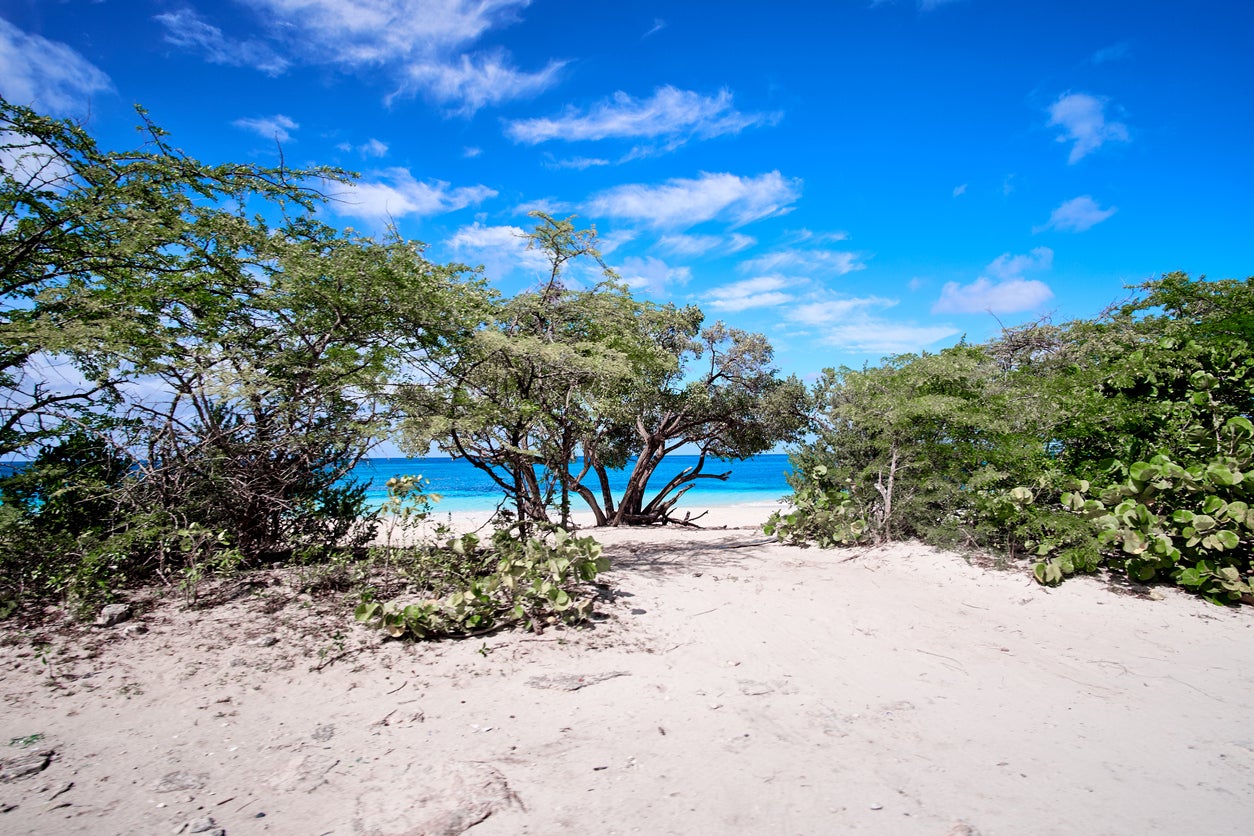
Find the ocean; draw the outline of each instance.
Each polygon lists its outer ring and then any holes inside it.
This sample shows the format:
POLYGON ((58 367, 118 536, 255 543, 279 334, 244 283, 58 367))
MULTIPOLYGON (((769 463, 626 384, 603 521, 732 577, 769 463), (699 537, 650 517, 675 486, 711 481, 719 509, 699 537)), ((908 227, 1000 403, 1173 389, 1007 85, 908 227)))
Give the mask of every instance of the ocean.
MULTIPOLYGON (((437 513, 493 510, 501 500, 501 491, 488 476, 463 460, 440 457, 417 458, 373 458, 364 460, 352 471, 351 478, 366 483, 368 504, 375 506, 382 504, 387 495, 386 482, 394 476, 421 476, 430 482, 426 491, 442 496, 434 508, 437 513)), ((788 456, 783 454, 763 454, 737 463, 707 459, 703 473, 732 472, 726 481, 702 479, 683 496, 676 508, 698 510, 704 507, 777 500, 792 493, 785 479, 789 469, 788 456)), ((683 468, 695 466, 698 456, 671 455, 665 458, 648 484, 654 493, 683 468)), ((630 470, 611 471, 611 483, 617 496, 626 483, 630 470)), ((574 495, 571 508, 576 511, 587 510, 582 498, 574 495)))

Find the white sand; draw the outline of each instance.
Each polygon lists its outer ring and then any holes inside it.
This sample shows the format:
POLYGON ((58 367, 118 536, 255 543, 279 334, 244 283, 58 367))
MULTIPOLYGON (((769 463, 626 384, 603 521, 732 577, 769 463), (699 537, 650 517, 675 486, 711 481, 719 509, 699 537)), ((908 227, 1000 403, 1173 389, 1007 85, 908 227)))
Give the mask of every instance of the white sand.
MULTIPOLYGON (((722 530, 620 530, 597 533, 616 563, 604 619, 590 628, 421 645, 386 642, 347 620, 342 603, 297 601, 269 615, 282 599, 257 593, 207 611, 187 611, 171 600, 136 618, 149 632, 129 635, 124 627, 49 635, 48 665, 11 631, 0 653, 4 707, 0 741, 43 733, 29 749, 0 746, 0 758, 46 746, 57 753, 45 771, 0 786, 1 833, 173 833, 188 820, 210 815, 231 836, 267 831, 282 834, 553 833, 1248 834, 1254 812, 1254 623, 1249 609, 1225 610, 1168 589, 1150 598, 1117 593, 1098 579, 1074 579, 1056 590, 1041 589, 1024 572, 980 569, 958 556, 911 544, 876 550, 821 551, 773 545, 752 528, 722 530)), ((753 525, 771 508, 722 508, 713 524, 753 525)))

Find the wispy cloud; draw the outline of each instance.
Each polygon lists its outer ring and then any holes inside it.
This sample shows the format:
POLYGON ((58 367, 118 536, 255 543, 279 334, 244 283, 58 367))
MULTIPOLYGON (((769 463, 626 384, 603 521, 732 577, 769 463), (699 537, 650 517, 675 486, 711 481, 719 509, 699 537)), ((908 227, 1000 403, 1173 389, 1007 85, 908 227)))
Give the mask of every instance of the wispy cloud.
POLYGON ((668 24, 665 20, 659 18, 655 18, 650 29, 646 31, 642 37, 642 40, 666 28, 668 24))
POLYGON ((207 22, 196 12, 188 7, 177 11, 161 14, 154 17, 165 29, 164 41, 175 46, 201 53, 209 62, 229 66, 249 67, 272 76, 280 75, 290 67, 291 62, 266 43, 257 39, 233 40, 224 35, 221 29, 207 22))
POLYGON ((1108 121, 1105 114, 1107 100, 1084 93, 1068 93, 1063 95, 1048 108, 1050 119, 1048 123, 1049 127, 1061 127, 1063 132, 1055 139, 1062 143, 1073 142, 1068 162, 1073 164, 1110 141, 1127 142, 1131 140, 1127 126, 1120 122, 1108 121))
POLYGON ((660 185, 631 184, 615 187, 595 195, 588 201, 589 211, 594 215, 641 222, 659 228, 685 229, 707 221, 724 220, 738 226, 791 211, 792 205, 800 196, 801 182, 774 171, 755 177, 743 177, 727 173, 703 173, 693 179, 674 178, 660 185))
POLYGON ((543 253, 534 249, 528 249, 526 233, 522 228, 510 225, 488 226, 476 222, 472 225, 461 227, 446 243, 455 257, 473 266, 483 266, 486 277, 498 281, 511 275, 516 271, 521 271, 532 279, 548 274, 549 265, 543 253))
POLYGON ((388 144, 372 137, 364 143, 357 145, 347 142, 337 144, 336 149, 346 152, 355 152, 366 158, 380 158, 387 155, 389 148, 388 144))
POLYGON ((786 321, 810 327, 824 327, 833 326, 855 315, 864 316, 871 310, 890 308, 897 304, 896 300, 874 296, 865 297, 821 297, 790 307, 783 315, 786 321))
POLYGON ((1011 313, 1035 308, 1053 297, 1051 289, 1042 281, 1025 278, 1025 273, 1049 270, 1052 265, 1053 251, 1045 247, 1038 247, 1023 255, 1003 254, 988 265, 982 275, 972 282, 963 286, 956 282, 945 283, 941 295, 932 308, 932 313, 1011 313))
POLYGON ((253 132, 265 138, 274 140, 280 143, 287 143, 291 138, 291 132, 299 128, 299 124, 289 117, 282 114, 278 114, 269 117, 249 118, 236 119, 232 124, 236 127, 253 132))
MULTIPOLYGON (((702 139, 738 133, 748 127, 774 123, 781 116, 777 113, 742 113, 734 108, 732 95, 726 88, 713 96, 705 96, 696 92, 663 85, 647 99, 636 99, 621 91, 584 112, 572 107, 558 117, 515 120, 506 124, 506 134, 517 143, 536 144, 552 141, 597 141, 609 139, 639 139, 662 140, 665 150, 673 150, 693 138, 702 139)), ((637 156, 646 152, 637 148, 637 156)))
POLYGON ((1034 233, 1051 229, 1070 232, 1082 232, 1109 218, 1118 211, 1116 206, 1104 210, 1090 195, 1084 195, 1064 202, 1053 210, 1049 219, 1045 224, 1034 228, 1034 233))
POLYGON ((422 90, 439 103, 450 105, 453 112, 463 115, 471 115, 482 107, 533 96, 557 83, 559 72, 566 62, 552 61, 544 68, 535 72, 525 72, 510 66, 508 55, 502 49, 491 52, 460 56, 456 59, 422 61, 409 64, 405 71, 405 80, 388 101, 414 90, 422 90))
POLYGON ((371 178, 360 181, 337 192, 331 205, 336 214, 381 222, 412 215, 422 217, 442 214, 478 204, 498 193, 494 190, 482 185, 455 188, 443 181, 418 181, 407 168, 392 167, 376 173, 371 178))
POLYGON ((968 188, 968 184, 964 183, 953 188, 952 192, 952 196, 956 198, 966 193, 968 188))
POLYGON ((867 317, 856 318, 834 326, 820 339, 821 343, 851 352, 888 355, 918 352, 931 347, 937 343, 960 334, 961 330, 947 324, 921 325, 910 322, 896 322, 877 317, 867 317))
POLYGON ((1115 61, 1122 60, 1130 56, 1131 52, 1128 42, 1119 42, 1109 46, 1095 51, 1091 57, 1092 64, 1099 65, 1115 61))
POLYGON ((807 243, 812 245, 844 241, 850 238, 849 232, 841 231, 816 232, 807 228, 799 228, 786 233, 785 240, 790 243, 795 244, 807 243))
POLYGON ((665 295, 673 286, 686 284, 691 278, 691 269, 684 266, 674 267, 655 257, 626 257, 617 269, 622 280, 632 287, 659 296, 665 295))
POLYGON ((367 72, 394 83, 386 102, 403 95, 422 94, 455 113, 468 115, 483 107, 532 95, 556 83, 563 61, 552 61, 536 72, 515 68, 505 49, 475 51, 474 47, 489 31, 516 23, 529 0, 238 0, 256 12, 273 36, 273 44, 257 40, 233 40, 189 8, 157 16, 170 43, 200 52, 211 62, 252 67, 272 75, 282 73, 295 62, 332 65, 348 71, 367 72))
POLYGON ((664 251, 687 257, 698 257, 717 251, 723 254, 737 253, 758 243, 753 237, 739 233, 733 233, 729 235, 701 235, 680 233, 664 235, 659 239, 657 246, 664 251))
POLYGON ((863 297, 826 297, 790 305, 782 311, 783 319, 796 327, 815 328, 818 343, 850 352, 872 354, 892 354, 918 351, 960 333, 959 329, 945 323, 926 325, 886 319, 880 312, 896 306, 897 300, 872 295, 863 297))
POLYGON ((816 275, 837 276, 865 269, 864 254, 848 251, 825 249, 808 249, 788 248, 773 251, 743 262, 739 268, 748 272, 771 272, 786 270, 794 272, 804 272, 816 275))
POLYGON ((574 157, 575 158, 557 159, 553 159, 546 163, 547 166, 554 169, 562 169, 585 170, 589 168, 609 165, 610 161, 602 158, 574 157))
POLYGON ((777 275, 755 277, 712 288, 707 294, 708 307, 721 311, 735 312, 754 308, 771 307, 793 301, 796 296, 783 291, 788 288, 795 288, 798 284, 797 280, 777 275))
POLYGON ((112 81, 106 74, 66 44, 26 33, 0 17, 0 93, 11 103, 34 107, 41 111, 58 115, 81 115, 87 108, 93 93, 113 91, 112 81))

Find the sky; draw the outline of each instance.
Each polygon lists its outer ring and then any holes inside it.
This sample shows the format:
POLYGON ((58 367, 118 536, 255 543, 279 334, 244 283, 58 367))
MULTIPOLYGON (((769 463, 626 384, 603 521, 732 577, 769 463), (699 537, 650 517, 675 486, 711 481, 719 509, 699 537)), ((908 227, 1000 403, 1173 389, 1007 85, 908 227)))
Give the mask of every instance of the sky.
MULTIPOLYGON (((426 242, 431 260, 479 265, 504 294, 535 287, 545 267, 521 240, 535 209, 597 227, 606 259, 638 294, 655 301, 700 305, 707 318, 768 335, 781 370, 812 379, 825 367, 872 365, 884 356, 988 339, 1009 326, 1049 316, 1056 322, 1095 316, 1134 285, 1176 269, 1217 279, 1254 273, 1254 3, 1087 0, 830 0, 822 2, 578 2, 539 0, 0 0, 0 93, 11 101, 81 121, 105 148, 134 148, 137 103, 189 154, 208 162, 341 166, 362 176, 323 210, 328 222, 376 235, 394 223, 403 236, 426 242)), ((591 282, 593 274, 576 270, 570 283, 591 282)))

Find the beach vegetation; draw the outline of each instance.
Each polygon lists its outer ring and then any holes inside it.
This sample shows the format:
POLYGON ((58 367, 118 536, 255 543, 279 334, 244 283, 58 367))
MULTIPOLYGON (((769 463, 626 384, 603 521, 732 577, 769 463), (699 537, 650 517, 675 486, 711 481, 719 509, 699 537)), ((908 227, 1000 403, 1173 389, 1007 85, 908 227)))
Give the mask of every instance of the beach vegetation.
POLYGON ((509 505, 507 517, 525 527, 553 522, 568 528, 573 503, 580 499, 593 514, 597 526, 659 524, 676 521, 675 507, 685 492, 702 479, 726 479, 729 474, 707 472, 708 459, 745 459, 799 436, 807 424, 808 392, 797 378, 783 378, 772 365, 773 352, 765 337, 716 323, 703 326, 703 313, 696 307, 654 303, 635 297, 600 257, 595 228, 578 229, 572 221, 533 212, 538 222, 527 242, 546 256, 550 269, 539 288, 497 302, 490 326, 479 331, 442 383, 412 389, 406 428, 411 449, 422 451, 431 443, 483 470, 499 486, 509 505), (650 480, 666 456, 682 448, 697 452, 698 462, 659 486, 650 480), (570 271, 582 261, 596 264, 590 286, 568 285, 570 271), (610 470, 628 468, 628 484, 617 493, 610 486, 610 470))
POLYGON ((374 533, 362 486, 345 479, 354 465, 392 429, 391 406, 397 388, 430 379, 480 323, 488 294, 480 277, 460 266, 430 263, 422 246, 389 234, 376 239, 325 225, 316 218, 322 186, 350 178, 336 169, 204 163, 185 154, 140 110, 140 146, 126 151, 103 150, 81 126, 0 101, 0 454, 29 460, 0 484, 0 569, 5 599, 54 592, 84 603, 106 597, 124 580, 151 577, 181 581, 193 592, 207 568, 301 560, 361 546, 374 533))
POLYGON ((1044 321, 1010 329, 985 345, 961 345, 937 353, 894 357, 875 368, 828 370, 815 388, 815 435, 793 454, 793 510, 775 514, 767 529, 781 539, 830 545, 911 538, 1034 559, 1033 573, 1041 583, 1054 584, 1075 573, 1111 569, 1136 582, 1166 581, 1220 602, 1251 601, 1252 578, 1254 431, 1254 279, 1208 281, 1173 272, 1135 288, 1135 295, 1096 318, 1057 326, 1044 321))

